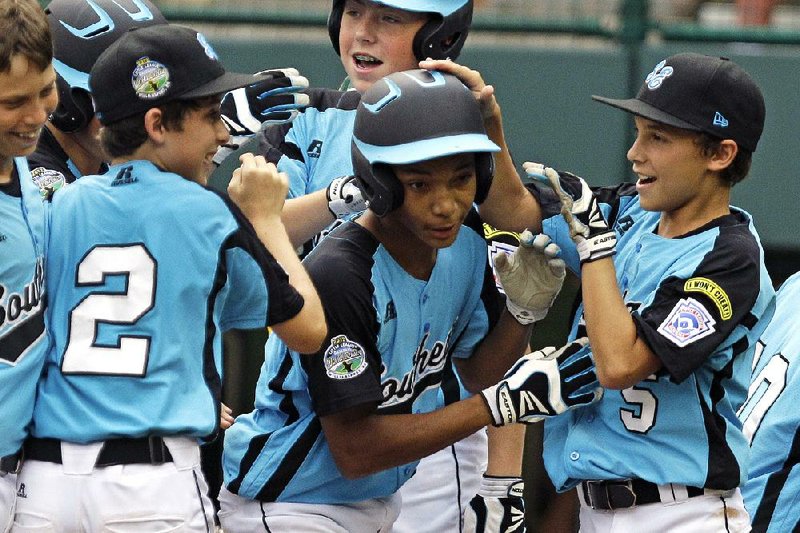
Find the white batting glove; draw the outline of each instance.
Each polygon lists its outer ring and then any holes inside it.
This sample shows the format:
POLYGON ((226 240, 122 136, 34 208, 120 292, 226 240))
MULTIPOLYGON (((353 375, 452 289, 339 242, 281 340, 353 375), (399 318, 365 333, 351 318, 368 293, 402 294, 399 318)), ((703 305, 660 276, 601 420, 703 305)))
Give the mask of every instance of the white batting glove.
POLYGON ((363 197, 354 176, 344 176, 334 179, 327 188, 326 193, 328 201, 328 207, 331 212, 337 219, 345 217, 351 214, 363 212, 367 207, 366 202, 363 197))
POLYGON ((500 253, 495 256, 494 265, 495 271, 506 296, 507 308, 517 321, 524 325, 530 324, 545 317, 562 287, 566 272, 564 261, 558 258, 561 249, 546 235, 540 234, 535 236, 526 229, 520 236, 520 246, 510 255, 500 253))
POLYGON ((549 417, 555 416, 575 407, 591 404, 599 400, 603 390, 599 385, 589 350, 583 349, 588 343, 587 337, 582 337, 557 350, 553 347, 547 347, 523 356, 506 374, 498 384, 487 388, 480 392, 493 418, 493 425, 500 426, 518 422, 527 423, 537 422, 549 417))
POLYGON ((600 208, 596 197, 587 184, 582 178, 568 172, 561 172, 538 163, 527 162, 522 164, 527 176, 551 188, 557 195, 561 203, 561 214, 569 226, 571 238, 576 244, 582 264, 614 255, 616 250, 616 234, 609 226, 600 208))
POLYGON ((525 533, 525 509, 523 497, 524 483, 521 478, 488 476, 484 474, 479 491, 469 504, 464 513, 464 533, 525 533))

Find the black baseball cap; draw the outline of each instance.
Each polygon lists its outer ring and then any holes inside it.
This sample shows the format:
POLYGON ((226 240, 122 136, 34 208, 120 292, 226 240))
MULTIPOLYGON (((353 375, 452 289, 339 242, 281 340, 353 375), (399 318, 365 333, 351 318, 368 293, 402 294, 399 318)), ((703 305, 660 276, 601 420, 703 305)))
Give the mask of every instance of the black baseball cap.
POLYGON ((251 74, 227 73, 205 36, 190 28, 169 23, 133 29, 118 39, 101 54, 90 72, 89 85, 93 96, 96 113, 101 123, 106 125, 174 100, 189 100, 219 94, 255 83, 257 79, 251 74))
POLYGON ((682 53, 667 58, 658 63, 645 80, 636 97, 632 99, 614 99, 592 95, 594 100, 660 123, 684 129, 706 133, 721 139, 733 139, 739 146, 754 152, 764 127, 765 105, 762 93, 751 77, 740 67, 730 59, 691 53, 682 53))

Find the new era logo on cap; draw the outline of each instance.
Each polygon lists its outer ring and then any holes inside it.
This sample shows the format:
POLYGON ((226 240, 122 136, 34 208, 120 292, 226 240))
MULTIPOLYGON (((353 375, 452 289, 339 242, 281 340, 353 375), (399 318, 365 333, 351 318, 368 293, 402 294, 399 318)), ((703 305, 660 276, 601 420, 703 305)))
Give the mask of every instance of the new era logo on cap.
POLYGON ((659 62, 647 76, 636 97, 628 100, 591 96, 595 100, 660 123, 684 129, 706 133, 721 139, 732 139, 743 148, 754 152, 762 132, 765 118, 765 104, 760 90, 751 77, 740 67, 726 58, 690 53, 685 53, 672 56, 659 62))

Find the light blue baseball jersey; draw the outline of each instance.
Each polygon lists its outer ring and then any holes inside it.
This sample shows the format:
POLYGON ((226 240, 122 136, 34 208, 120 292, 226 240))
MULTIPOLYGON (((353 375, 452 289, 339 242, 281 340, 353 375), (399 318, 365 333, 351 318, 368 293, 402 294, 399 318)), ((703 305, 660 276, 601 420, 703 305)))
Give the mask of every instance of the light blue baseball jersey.
POLYGON ((276 337, 269 339, 256 393, 256 410, 241 417, 226 431, 223 456, 225 485, 230 491, 247 498, 269 502, 346 503, 391 495, 414 473, 416 462, 354 480, 346 479, 339 473, 321 428, 320 417, 361 405, 374 405, 380 414, 429 412, 441 406, 439 392, 444 373, 451 369, 451 357, 469 357, 502 309, 486 258, 487 250, 479 221, 463 226, 453 246, 438 251, 437 262, 428 282, 413 278, 395 262, 385 248, 364 227, 349 221, 324 238, 304 262, 319 292, 328 321, 329 335, 318 354, 303 357, 291 351, 276 337))
MULTIPOLYGON (((723 490, 740 486, 746 480, 748 445, 735 412, 745 401, 755 343, 774 312, 774 291, 764 265, 762 247, 749 215, 738 209, 678 238, 666 239, 656 234, 660 214, 642 209, 633 183, 595 190, 605 214, 617 235, 617 252, 614 258, 618 285, 633 318, 639 335, 662 362, 664 367, 655 375, 626 390, 606 390, 600 402, 545 422, 544 459, 549 474, 558 490, 567 490, 582 480, 636 478, 659 484, 672 483, 723 490)), ((543 201, 544 231, 561 246, 570 268, 580 272, 577 254, 562 218, 548 201, 543 201)), ((571 340, 586 334, 580 305, 570 333, 571 340)))
POLYGON ((34 412, 33 435, 83 443, 119 437, 139 437, 147 435, 178 435, 205 437, 215 432, 218 425, 222 363, 222 332, 231 328, 260 328, 289 319, 302 309, 303 299, 288 282, 288 276, 258 240, 251 225, 227 198, 177 175, 161 171, 149 161, 134 161, 114 166, 104 175, 83 177, 54 195, 50 219, 47 284, 52 296, 47 309, 54 342, 48 354, 34 412))
POLYGON ((15 158, 11 184, 0 186, 0 309, 0 403, 3 407, 0 419, 0 458, 18 452, 26 435, 26 428, 31 420, 37 383, 46 353, 48 340, 45 331, 44 263, 45 243, 45 220, 44 207, 38 187, 33 183, 25 158, 15 158))
POLYGON ((752 380, 747 401, 740 411, 745 433, 751 444, 749 479, 742 488, 745 505, 752 520, 754 533, 780 533, 800 531, 800 410, 796 402, 800 394, 800 314, 797 309, 800 298, 800 272, 789 278, 778 291, 775 315, 760 339, 757 349, 752 380))

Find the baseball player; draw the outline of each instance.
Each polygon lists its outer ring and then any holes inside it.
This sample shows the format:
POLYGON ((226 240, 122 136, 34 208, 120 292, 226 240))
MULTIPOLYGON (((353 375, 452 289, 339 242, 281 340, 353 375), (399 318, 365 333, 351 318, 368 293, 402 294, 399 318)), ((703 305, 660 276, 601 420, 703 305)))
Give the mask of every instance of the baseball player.
MULTIPOLYGON (((472 0, 452 0, 445 2, 380 0, 333 0, 328 23, 329 36, 347 75, 343 88, 351 89, 344 92, 316 88, 309 90, 311 104, 291 125, 264 128, 259 134, 259 152, 290 176, 290 192, 284 210, 284 219, 293 242, 308 253, 316 242, 340 222, 364 210, 365 204, 354 179, 349 147, 355 113, 362 92, 383 76, 401 70, 415 68, 426 57, 457 58, 466 40, 471 23, 473 4, 472 0)), ((416 532, 422 529, 460 532, 462 513, 475 493, 481 491, 481 497, 503 493, 504 501, 522 508, 520 473, 524 427, 509 427, 500 429, 507 436, 495 443, 489 471, 504 478, 504 489, 500 491, 494 478, 491 490, 481 490, 482 473, 487 470, 487 439, 485 429, 422 461, 413 479, 403 487, 404 510, 395 524, 395 532, 416 532), (509 464, 497 464, 497 457, 509 464)), ((450 402, 463 396, 455 372, 448 377, 453 383, 443 401, 450 402)))
MULTIPOLYGON (((729 205, 731 186, 745 178, 763 128, 765 109, 762 94, 750 76, 728 59, 680 53, 659 62, 646 79, 637 96, 630 100, 596 99, 634 114, 637 136, 627 154, 638 182, 591 190, 583 179, 533 163, 524 164, 529 177, 542 182, 542 188, 533 188, 532 202, 508 205, 509 211, 534 228, 540 227, 560 245, 567 264, 582 277, 582 298, 570 335, 572 339, 586 335, 601 385, 610 389, 599 403, 545 423, 544 462, 557 490, 579 489, 581 531, 743 531, 750 527, 739 489, 746 477, 747 443, 735 414, 745 397, 755 343, 774 311, 774 292, 763 262, 763 251, 749 214, 729 205)), ((498 164, 498 183, 514 183, 519 177, 504 175, 509 167, 498 164)))
POLYGON ((54 195, 49 223, 47 286, 51 296, 48 317, 53 339, 38 388, 31 435, 25 445, 25 463, 19 475, 20 497, 14 521, 22 528, 44 528, 59 531, 142 530, 209 531, 213 526, 213 510, 199 463, 198 440, 214 436, 219 420, 222 332, 230 328, 272 327, 273 333, 301 352, 315 352, 327 331, 318 297, 287 237, 280 218, 287 180, 261 158, 245 154, 228 190, 241 211, 232 202, 204 187, 216 149, 230 138, 219 115, 221 94, 252 83, 252 75, 227 73, 204 36, 189 28, 162 24, 131 30, 107 48, 91 69, 90 86, 105 148, 112 161, 107 174, 83 177, 54 195))
POLYGON ((752 379, 747 400, 739 412, 745 435, 750 443, 750 452, 748 479, 742 488, 744 502, 752 521, 752 531, 756 533, 774 533, 800 530, 800 464, 798 460, 800 445, 800 416, 796 404, 800 375, 797 370, 800 363, 800 338, 797 334, 798 318, 796 306, 800 284, 800 274, 794 274, 781 287, 777 293, 775 314, 763 334, 756 348, 752 379))
POLYGON ((44 262, 45 235, 44 210, 41 197, 32 182, 25 157, 32 153, 47 117, 56 106, 55 75, 52 66, 52 43, 44 13, 35 0, 0 0, 0 35, 5 36, 0 43, 0 219, 2 223, 0 232, 0 399, 3 408, 0 420, 0 531, 6 532, 11 526, 17 490, 16 479, 22 445, 32 413, 36 384, 42 368, 47 346, 45 327, 44 262))
POLYGON ((499 148, 485 136, 478 104, 467 88, 455 76, 415 69, 392 74, 369 88, 358 105, 352 140, 353 168, 370 207, 362 216, 335 229, 304 261, 322 297, 330 333, 318 354, 309 358, 289 349, 278 339, 270 339, 257 390, 256 411, 240 416, 224 437, 225 486, 220 492, 220 522, 226 531, 390 531, 401 506, 396 491, 412 476, 418 460, 492 423, 498 425, 536 420, 597 399, 592 367, 588 359, 570 357, 584 345, 580 342, 523 357, 496 386, 491 386, 524 350, 530 331, 530 319, 548 308, 561 283, 560 261, 551 259, 557 250, 538 237, 521 253, 499 257, 497 271, 506 293, 506 309, 499 309, 493 274, 485 260, 486 242, 471 205, 487 195, 492 175, 492 153, 499 148), (451 368, 451 358, 474 396, 441 407, 442 376, 451 368))

